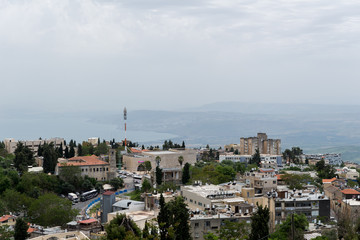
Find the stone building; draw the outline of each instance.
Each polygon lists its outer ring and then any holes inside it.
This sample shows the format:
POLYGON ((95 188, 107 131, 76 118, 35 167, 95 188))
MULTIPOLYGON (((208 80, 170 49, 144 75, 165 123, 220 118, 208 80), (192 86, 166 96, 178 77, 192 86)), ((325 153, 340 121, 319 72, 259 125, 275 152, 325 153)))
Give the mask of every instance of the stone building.
POLYGON ((266 133, 258 133, 257 136, 258 137, 240 138, 240 152, 239 150, 240 155, 252 155, 255 153, 256 149, 259 149, 259 153, 262 154, 279 155, 283 154, 281 152, 281 140, 279 139, 268 139, 266 133))
POLYGON ((184 159, 182 167, 187 163, 193 165, 196 161, 197 151, 192 149, 180 150, 175 149, 171 149, 167 151, 151 151, 143 152, 139 153, 127 154, 123 156, 123 165, 125 170, 133 172, 136 171, 145 171, 144 166, 144 162, 149 161, 151 164, 153 171, 156 167, 159 163, 159 167, 163 169, 178 168, 182 168, 178 160, 181 155, 184 159), (161 160, 157 163, 156 158, 160 157, 161 160))
POLYGON ((106 181, 111 179, 114 175, 111 168, 110 163, 100 160, 97 156, 93 155, 91 156, 83 156, 75 157, 68 159, 64 159, 60 160, 55 169, 55 174, 58 175, 61 171, 62 168, 68 166, 78 166, 81 170, 81 174, 82 176, 86 176, 94 178, 97 180, 102 181, 106 181))

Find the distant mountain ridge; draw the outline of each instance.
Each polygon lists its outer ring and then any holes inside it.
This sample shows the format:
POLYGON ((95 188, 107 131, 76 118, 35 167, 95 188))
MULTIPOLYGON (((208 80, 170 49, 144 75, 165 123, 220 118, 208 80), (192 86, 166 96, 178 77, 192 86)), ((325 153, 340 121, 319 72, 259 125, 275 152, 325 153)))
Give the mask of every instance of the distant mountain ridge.
MULTIPOLYGON (((282 142, 282 149, 298 146, 309 152, 338 151, 343 154, 345 160, 359 160, 358 154, 360 143, 360 106, 340 105, 284 104, 223 102, 204 105, 204 106, 173 111, 143 110, 132 110, 128 107, 128 115, 127 126, 129 131, 135 131, 139 134, 146 132, 150 135, 145 139, 151 139, 151 133, 159 133, 156 141, 140 142, 142 144, 157 144, 161 142, 159 136, 179 136, 173 139, 176 143, 185 140, 187 146, 204 146, 208 144, 214 147, 223 146, 230 143, 239 143, 241 137, 249 137, 254 136, 259 132, 266 132, 269 138, 280 138, 282 142)), ((14 132, 20 133, 21 137, 27 139, 31 136, 41 137, 47 134, 53 136, 79 138, 98 136, 119 138, 123 128, 123 120, 122 111, 84 111, 60 113, 52 113, 37 111, 37 113, 13 110, 3 113, 1 120, 0 131, 6 137, 11 137, 14 132)), ((137 139, 130 139, 137 142, 137 139)))

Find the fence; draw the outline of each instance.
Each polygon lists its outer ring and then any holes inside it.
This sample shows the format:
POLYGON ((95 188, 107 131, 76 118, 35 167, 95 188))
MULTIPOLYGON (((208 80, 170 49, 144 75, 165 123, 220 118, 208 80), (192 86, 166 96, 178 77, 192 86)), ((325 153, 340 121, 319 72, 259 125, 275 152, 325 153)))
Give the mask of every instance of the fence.
MULTIPOLYGON (((91 206, 99 202, 100 202, 101 198, 102 197, 99 197, 89 203, 85 210, 85 213, 86 217, 89 217, 88 213, 87 213, 89 209, 90 207, 91 209, 91 206)), ((122 194, 135 190, 133 189, 123 189, 125 190, 121 190, 116 192, 115 193, 116 196, 122 194)))

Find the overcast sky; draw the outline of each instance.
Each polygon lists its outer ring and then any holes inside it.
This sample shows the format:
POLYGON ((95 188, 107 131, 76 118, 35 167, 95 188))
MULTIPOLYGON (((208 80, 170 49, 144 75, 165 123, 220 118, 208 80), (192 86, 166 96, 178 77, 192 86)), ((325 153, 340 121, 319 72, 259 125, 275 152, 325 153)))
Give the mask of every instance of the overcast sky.
POLYGON ((359 92, 360 86, 359 76, 360 40, 360 1, 298 0, 257 1, 253 0, 213 0, 205 1, 183 0, 112 0, 33 0, 0 0, 0 76, 1 108, 23 108, 66 111, 76 111, 80 109, 109 110, 122 110, 125 105, 130 109, 164 109, 192 107, 219 101, 263 102, 360 104, 359 92))

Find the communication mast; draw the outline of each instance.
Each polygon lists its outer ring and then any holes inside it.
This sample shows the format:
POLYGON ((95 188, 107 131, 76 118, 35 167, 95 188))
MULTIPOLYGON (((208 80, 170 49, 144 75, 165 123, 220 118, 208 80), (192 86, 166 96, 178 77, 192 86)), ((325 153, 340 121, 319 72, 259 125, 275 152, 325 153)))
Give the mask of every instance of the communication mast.
POLYGON ((127 151, 127 147, 126 134, 126 126, 127 114, 127 110, 125 106, 123 113, 124 115, 125 129, 125 151, 127 151))

